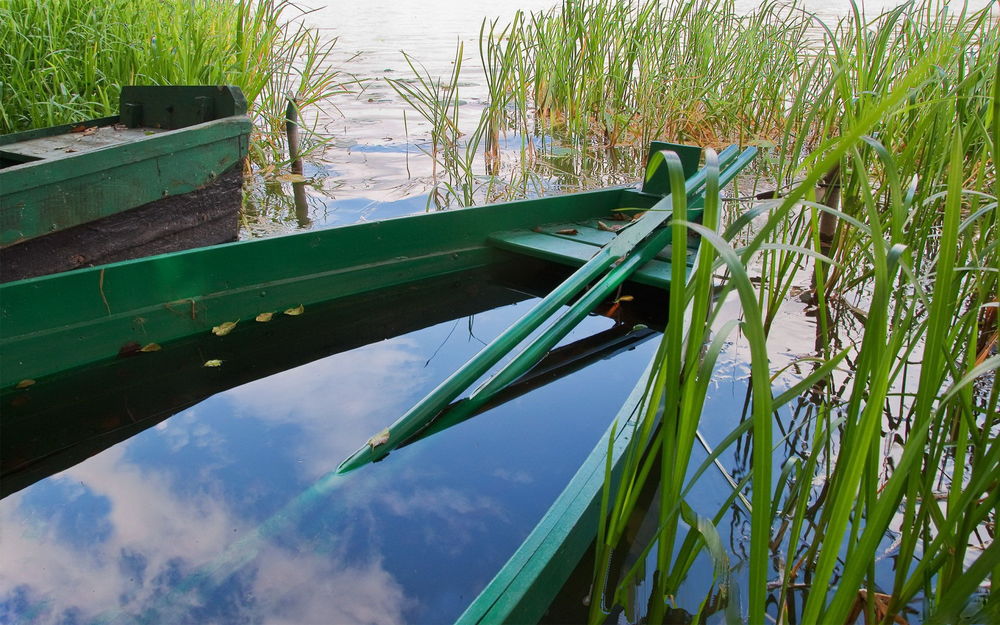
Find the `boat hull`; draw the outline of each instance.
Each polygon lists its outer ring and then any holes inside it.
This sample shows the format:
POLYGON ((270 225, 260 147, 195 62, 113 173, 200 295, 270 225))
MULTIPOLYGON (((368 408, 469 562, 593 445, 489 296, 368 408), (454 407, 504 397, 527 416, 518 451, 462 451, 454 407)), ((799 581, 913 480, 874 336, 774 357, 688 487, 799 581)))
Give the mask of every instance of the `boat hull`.
POLYGON ((122 115, 0 137, 0 260, 4 282, 123 259, 236 240, 242 193, 241 175, 248 150, 251 127, 239 89, 216 87, 125 88, 122 93, 122 115))
POLYGON ((0 358, 0 387, 115 357, 123 346, 135 343, 163 343, 206 331, 223 322, 254 318, 258 313, 280 311, 505 262, 519 256, 489 243, 491 232, 534 228, 537 224, 603 218, 619 207, 647 207, 657 199, 627 188, 611 189, 412 216, 259 240, 232 243, 128 261, 0 285, 0 358))

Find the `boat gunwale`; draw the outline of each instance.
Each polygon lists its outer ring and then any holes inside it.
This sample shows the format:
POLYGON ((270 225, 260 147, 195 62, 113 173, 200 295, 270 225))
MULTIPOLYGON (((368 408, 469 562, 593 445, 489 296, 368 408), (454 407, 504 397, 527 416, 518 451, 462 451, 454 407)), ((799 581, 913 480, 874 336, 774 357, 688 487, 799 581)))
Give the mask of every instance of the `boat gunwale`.
MULTIPOLYGON (((188 150, 242 136, 248 136, 252 130, 252 123, 247 115, 238 115, 209 121, 181 128, 159 132, 137 141, 110 144, 85 151, 66 153, 38 159, 0 169, 0 180, 4 184, 0 199, 5 201, 0 210, 17 210, 8 198, 14 194, 81 177, 94 175, 105 171, 171 155, 179 151, 188 150), (72 162, 74 170, 72 176, 56 176, 47 169, 63 169, 67 162, 72 162)), ((241 156, 245 156, 248 144, 241 146, 241 156)))
POLYGON ((238 242, 159 255, 0 284, 0 344, 6 364, 0 372, 0 386, 80 366, 108 356, 129 340, 160 343, 209 329, 215 325, 260 312, 311 303, 509 259, 511 254, 488 245, 487 234, 496 230, 609 211, 634 198, 629 187, 615 187, 581 193, 398 217, 264 239, 238 242), (58 350, 62 365, 50 364, 52 350, 58 350))
POLYGON ((583 463, 536 525, 504 565, 456 620, 456 625, 475 625, 483 623, 537 623, 545 613, 554 597, 576 567, 596 536, 600 513, 600 499, 610 458, 612 479, 621 472, 625 455, 633 436, 646 391, 647 379, 655 364, 655 357, 646 367, 608 428, 601 436, 583 463))

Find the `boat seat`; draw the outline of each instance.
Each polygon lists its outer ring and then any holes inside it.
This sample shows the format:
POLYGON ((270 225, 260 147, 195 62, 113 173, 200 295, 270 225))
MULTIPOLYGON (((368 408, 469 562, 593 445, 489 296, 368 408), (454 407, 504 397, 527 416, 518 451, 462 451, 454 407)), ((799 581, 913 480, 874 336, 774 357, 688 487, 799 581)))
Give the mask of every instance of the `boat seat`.
MULTIPOLYGON (((490 244, 500 249, 574 267, 581 266, 593 257, 599 249, 614 237, 615 233, 602 228, 601 223, 611 229, 623 223, 609 219, 547 224, 531 229, 518 229, 493 233, 487 238, 490 244)), ((636 282, 662 289, 669 290, 671 279, 671 245, 668 245, 651 260, 636 271, 630 278, 636 282)), ((688 241, 687 260, 687 273, 691 270, 698 244, 696 238, 688 241)))

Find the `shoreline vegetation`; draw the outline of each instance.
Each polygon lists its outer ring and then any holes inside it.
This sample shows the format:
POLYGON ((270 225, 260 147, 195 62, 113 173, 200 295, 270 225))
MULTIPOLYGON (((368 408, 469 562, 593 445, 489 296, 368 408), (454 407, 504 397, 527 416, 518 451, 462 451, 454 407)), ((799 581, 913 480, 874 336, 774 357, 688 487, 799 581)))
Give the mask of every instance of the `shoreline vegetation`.
MULTIPOLYGON (((675 241, 694 234, 704 239, 685 289, 676 289, 625 471, 608 483, 595 559, 589 620, 664 623, 681 616, 694 622, 897 623, 1000 622, 1000 545, 994 541, 1000 497, 1000 385, 997 381, 1000 160, 1000 36, 995 0, 980 12, 932 0, 912 0, 877 16, 865 16, 859 4, 833 25, 798 7, 768 0, 746 15, 730 0, 567 0, 548 13, 517 13, 510 23, 484 21, 478 50, 490 96, 474 131, 458 128, 463 47, 458 46, 453 75, 437 79, 407 55, 413 78, 386 80, 432 129, 424 150, 435 166, 429 205, 452 206, 542 193, 564 167, 581 187, 633 178, 650 139, 717 147, 730 142, 761 147, 761 163, 747 199, 708 195, 703 223, 673 222, 675 241), (703 411, 728 344, 745 346, 751 373, 744 415, 730 415, 729 433, 708 445, 701 433, 703 411), (814 351, 778 368, 770 343, 793 299, 815 318, 814 351), (733 486, 715 509, 695 497, 705 475, 741 458, 740 471, 724 468, 733 486), (655 530, 637 540, 631 529, 644 522, 655 530)), ((282 142, 287 92, 292 92, 302 109, 343 91, 346 84, 328 63, 331 46, 286 13, 298 10, 285 0, 163 0, 152 13, 132 0, 0 0, 0 133, 111 113, 123 83, 233 83, 244 89, 258 130, 251 157, 266 172, 287 161, 282 142)))
POLYGON ((680 614, 697 622, 855 623, 990 622, 1000 621, 1000 597, 989 589, 1000 580, 1000 547, 993 539, 1000 496, 1000 429, 997 338, 1000 105, 1000 33, 992 4, 977 12, 932 0, 913 0, 871 18, 858 5, 832 25, 794 5, 770 2, 741 15, 731 0, 648 2, 568 0, 549 13, 517 14, 510 23, 483 22, 479 52, 491 96, 476 129, 464 136, 458 125, 461 44, 452 76, 436 80, 407 56, 416 80, 389 82, 433 128, 427 151, 441 180, 431 197, 440 206, 539 192, 538 173, 560 145, 597 158, 627 153, 618 173, 639 171, 646 143, 655 139, 717 147, 729 142, 759 146, 764 154, 756 183, 776 189, 724 212, 720 197, 706 205, 704 224, 675 223, 674 238, 697 234, 705 240, 685 291, 675 294, 627 467, 615 481, 608 474, 590 598, 590 621, 673 622, 680 614), (751 377, 744 415, 732 415, 731 433, 708 448, 699 430, 703 409, 726 342, 741 342, 749 349, 751 377), (793 293, 815 319, 815 351, 776 371, 767 340, 793 293), (715 459, 743 456, 742 475, 727 475, 734 488, 719 508, 699 509, 694 496, 715 459), (657 530, 637 542, 630 529, 644 520, 657 530), (501 161, 513 138, 516 163, 501 175, 501 161), (694 568, 714 571, 709 584, 688 581, 694 568), (739 535, 735 517, 746 518, 749 537, 739 535), (653 508, 638 501, 653 487, 653 508))
MULTIPOLYGON (((302 22, 306 14, 289 0, 159 0, 151 3, 132 0, 0 0, 0 134, 116 114, 121 86, 131 84, 232 84, 241 88, 248 103, 248 113, 255 125, 250 151, 251 161, 266 171, 288 162, 283 129, 289 97, 294 98, 300 111, 346 91, 349 84, 329 62, 336 40, 324 40, 302 22)), ((303 154, 323 143, 305 127, 303 154)))

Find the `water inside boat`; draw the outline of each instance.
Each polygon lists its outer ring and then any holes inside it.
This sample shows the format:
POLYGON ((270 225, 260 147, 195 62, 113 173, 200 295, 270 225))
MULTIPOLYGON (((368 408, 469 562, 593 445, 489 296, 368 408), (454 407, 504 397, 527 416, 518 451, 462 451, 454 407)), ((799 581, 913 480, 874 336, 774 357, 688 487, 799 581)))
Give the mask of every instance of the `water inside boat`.
POLYGON ((521 543, 602 436, 655 350, 655 321, 617 308, 610 317, 591 315, 563 342, 563 347, 475 418, 392 452, 386 459, 339 478, 331 474, 341 460, 443 380, 531 306, 536 285, 468 274, 306 309, 300 316, 277 315, 268 324, 244 320, 229 334, 176 341, 154 352, 124 351, 119 358, 4 393, 3 402, 0 580, 0 621, 21 623, 144 622, 445 622, 455 619, 521 543))

